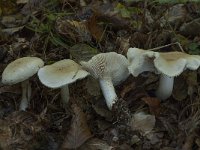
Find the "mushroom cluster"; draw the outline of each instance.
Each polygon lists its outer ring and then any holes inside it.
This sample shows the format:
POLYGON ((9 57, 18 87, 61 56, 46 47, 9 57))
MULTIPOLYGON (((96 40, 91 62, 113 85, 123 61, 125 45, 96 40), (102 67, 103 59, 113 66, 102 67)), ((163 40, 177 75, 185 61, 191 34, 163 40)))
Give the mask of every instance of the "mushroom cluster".
POLYGON ((174 77, 180 75, 183 71, 187 69, 192 70, 196 70, 200 65, 200 56, 196 55, 191 55, 181 52, 157 52, 149 50, 145 50, 136 48, 129 48, 127 54, 127 58, 120 54, 114 52, 102 53, 96 55, 91 58, 88 62, 82 61, 79 64, 70 59, 66 59, 58 61, 53 64, 44 66, 44 62, 40 58, 34 57, 24 57, 16 60, 12 62, 7 66, 3 72, 2 77, 2 83, 10 85, 15 84, 21 82, 22 90, 22 98, 19 109, 22 110, 26 110, 30 101, 31 97, 31 86, 29 80, 36 72, 42 84, 50 88, 61 88, 61 98, 64 105, 68 104, 69 98, 69 89, 68 85, 78 80, 78 79, 82 79, 90 75, 98 80, 107 105, 110 110, 112 109, 113 105, 118 99, 116 92, 114 87, 124 81, 131 74, 135 77, 144 72, 147 71, 153 72, 157 74, 160 74, 159 85, 155 93, 159 99, 164 100, 171 96, 173 88, 174 81, 174 77))

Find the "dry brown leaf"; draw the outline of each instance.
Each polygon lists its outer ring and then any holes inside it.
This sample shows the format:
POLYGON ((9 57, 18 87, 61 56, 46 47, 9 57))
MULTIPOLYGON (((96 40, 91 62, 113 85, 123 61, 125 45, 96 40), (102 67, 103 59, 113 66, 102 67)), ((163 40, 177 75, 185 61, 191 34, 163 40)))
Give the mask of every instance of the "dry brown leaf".
POLYGON ((153 129, 155 125, 156 120, 155 117, 155 116, 147 114, 146 114, 143 112, 138 112, 140 113, 135 113, 132 118, 131 121, 131 126, 132 130, 136 130, 140 132, 142 135, 146 135, 146 134, 151 132, 153 129))
POLYGON ((9 122, 4 120, 0 120, 0 149, 7 149, 9 144, 10 144, 10 141, 12 137, 12 131, 9 125, 9 122))
POLYGON ((104 141, 96 138, 94 138, 90 140, 80 147, 79 150, 111 150, 113 147, 109 145, 104 141))
POLYGON ((86 141, 91 137, 92 137, 92 135, 88 126, 87 123, 86 117, 82 110, 76 105, 75 104, 72 106, 74 113, 74 117, 73 117, 71 126, 69 131, 65 138, 65 139, 62 146, 63 149, 75 149, 79 147, 86 141))
POLYGON ((152 97, 143 97, 142 99, 149 107, 151 114, 156 115, 154 116, 158 116, 160 113, 161 108, 160 104, 160 100, 156 98, 152 97))
POLYGON ((11 93, 21 94, 21 88, 17 85, 13 85, 15 86, 4 86, 0 87, 0 94, 4 93, 8 93, 6 92, 11 93))
POLYGON ((136 87, 135 82, 129 82, 128 85, 127 83, 125 87, 124 85, 122 90, 120 90, 120 94, 121 98, 124 98, 126 94, 130 92, 130 91, 135 89, 136 87))
POLYGON ((85 21, 66 20, 64 20, 58 19, 56 24, 56 28, 60 34, 64 35, 69 38, 69 37, 76 42, 77 41, 81 42, 86 41, 87 41, 87 42, 91 40, 91 35, 87 28, 86 23, 85 21))
POLYGON ((87 20, 87 27, 93 37, 99 42, 102 40, 103 36, 103 29, 97 24, 97 20, 95 15, 92 16, 92 17, 87 20))
POLYGON ((175 81, 173 89, 173 93, 172 94, 173 98, 179 101, 181 101, 185 99, 186 99, 186 98, 188 94, 188 86, 184 78, 182 77, 184 76, 180 76, 176 78, 175 81))

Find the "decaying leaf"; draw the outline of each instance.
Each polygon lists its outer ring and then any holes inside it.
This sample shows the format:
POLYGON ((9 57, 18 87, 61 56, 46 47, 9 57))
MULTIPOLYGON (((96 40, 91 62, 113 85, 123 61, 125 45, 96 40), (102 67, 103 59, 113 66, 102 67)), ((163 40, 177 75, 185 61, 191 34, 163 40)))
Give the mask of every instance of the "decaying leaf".
POLYGON ((5 93, 12 93, 21 94, 21 90, 19 86, 17 85, 15 86, 4 86, 0 87, 0 94, 5 93))
POLYGON ((88 141, 83 145, 78 149, 80 150, 111 150, 113 147, 109 145, 104 141, 96 138, 92 138, 94 139, 91 139, 88 141))
POLYGON ((17 0, 16 3, 19 4, 24 4, 28 3, 29 0, 17 0))
POLYGON ((120 50, 121 52, 119 53, 125 53, 126 54, 128 50, 129 47, 130 49, 130 42, 129 44, 130 40, 130 37, 127 38, 123 37, 117 37, 116 43, 119 44, 120 50))
POLYGON ((97 20, 95 15, 92 16, 92 17, 87 20, 87 27, 93 37, 99 42, 103 39, 103 33, 104 33, 102 28, 97 24, 97 20))
POLYGON ((142 99, 149 107, 151 114, 158 116, 160 113, 161 108, 160 104, 160 100, 156 98, 152 97, 143 97, 142 99))
POLYGON ((98 50, 86 44, 78 43, 80 44, 77 44, 71 47, 70 49, 70 53, 78 62, 81 61, 86 61, 90 60, 93 56, 99 53, 98 50))
POLYGON ((24 27, 25 26, 21 26, 19 27, 9 28, 1 30, 3 31, 1 32, 6 33, 10 35, 14 34, 14 33, 19 31, 23 29, 24 27))
POLYGON ((87 28, 86 23, 85 21, 68 20, 64 20, 58 19, 56 23, 56 28, 59 33, 67 37, 68 38, 70 37, 72 39, 76 42, 76 41, 83 42, 85 41, 88 42, 91 40, 91 35, 87 28))
POLYGON ((12 131, 10 127, 9 126, 9 122, 4 120, 0 120, 0 149, 7 149, 9 144, 10 144, 10 141, 12 137, 12 131))
POLYGON ((95 79, 91 77, 89 77, 87 78, 86 87, 87 91, 90 95, 95 96, 100 96, 101 95, 101 91, 100 86, 98 80, 95 79))
POLYGON ((79 147, 92 136, 92 135, 89 128, 87 124, 86 116, 85 115, 82 111, 78 106, 74 104, 72 107, 74 112, 74 116, 72 120, 72 123, 67 135, 66 136, 62 146, 63 149, 75 149, 79 147))
POLYGON ((155 125, 156 120, 155 117, 156 116, 146 114, 143 112, 138 112, 140 113, 135 113, 132 118, 131 121, 131 126, 132 130, 136 130, 140 132, 143 136, 144 135, 152 131, 155 125))
POLYGON ((179 101, 181 101, 185 99, 187 97, 188 93, 188 86, 185 80, 182 76, 180 76, 176 78, 174 84, 173 91, 173 95, 172 93, 173 98, 179 101))
POLYGON ((135 82, 129 82, 128 85, 127 83, 125 87, 124 85, 122 90, 120 90, 120 94, 121 98, 124 98, 126 94, 130 92, 130 91, 135 89, 136 87, 135 82))

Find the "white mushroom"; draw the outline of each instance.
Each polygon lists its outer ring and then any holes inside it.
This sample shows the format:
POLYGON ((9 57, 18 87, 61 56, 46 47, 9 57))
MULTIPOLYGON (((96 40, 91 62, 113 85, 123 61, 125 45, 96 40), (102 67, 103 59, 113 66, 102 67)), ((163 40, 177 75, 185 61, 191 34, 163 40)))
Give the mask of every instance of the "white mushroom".
POLYGON ((181 52, 155 52, 147 50, 143 50, 135 48, 130 48, 128 51, 127 56, 130 63, 129 67, 129 71, 135 76, 145 71, 150 71, 161 74, 160 76, 159 85, 156 91, 156 95, 159 99, 164 100, 171 96, 173 90, 174 78, 175 77, 181 74, 185 69, 196 70, 200 65, 200 56, 196 55, 191 55, 181 52))
POLYGON ((22 99, 20 105, 20 110, 26 110, 30 101, 31 95, 31 86, 29 82, 29 78, 35 74, 36 74, 40 67, 42 67, 44 64, 43 60, 39 59, 41 58, 33 57, 22 57, 24 58, 20 58, 14 61, 9 64, 8 65, 3 72, 2 77, 2 83, 5 84, 12 85, 21 82, 22 90, 22 99))
POLYGON ((79 79, 85 78, 89 73, 86 71, 81 69, 80 65, 79 65, 75 62, 72 60, 68 59, 64 59, 55 63, 54 64, 45 66, 38 71, 38 76, 41 82, 46 86, 52 88, 61 88, 61 98, 63 103, 66 104, 68 103, 69 99, 69 91, 68 84, 72 83, 79 79))
POLYGON ((99 80, 100 86, 106 101, 106 103, 109 109, 112 109, 113 104, 115 103, 118 98, 116 93, 115 92, 114 86, 119 84, 123 81, 129 76, 128 65, 128 61, 124 55, 118 54, 114 52, 111 52, 107 53, 101 53, 92 57, 88 62, 80 62, 84 69, 85 69, 95 78, 99 80))
POLYGON ((185 70, 187 69, 192 70, 197 70, 200 65, 200 56, 196 55, 190 55, 185 53, 179 52, 169 52, 165 53, 159 53, 160 55, 154 59, 154 64, 158 71, 162 73, 161 77, 160 78, 159 86, 156 92, 157 97, 161 99, 162 100, 164 100, 171 96, 173 89, 174 77, 178 76, 179 75, 185 70))

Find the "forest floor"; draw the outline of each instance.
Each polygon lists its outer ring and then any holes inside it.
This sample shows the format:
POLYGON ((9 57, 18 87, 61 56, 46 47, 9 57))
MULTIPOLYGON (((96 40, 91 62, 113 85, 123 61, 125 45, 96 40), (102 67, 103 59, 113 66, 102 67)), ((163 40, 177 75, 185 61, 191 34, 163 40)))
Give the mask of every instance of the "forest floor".
MULTIPOLYGON (((200 74, 199 70, 195 71, 186 70, 180 76, 176 77, 172 96, 166 100, 161 102, 156 97, 151 97, 149 93, 157 87, 159 76, 153 73, 149 73, 143 74, 137 77, 130 76, 126 81, 116 87, 116 92, 120 99, 114 106, 111 112, 106 105, 97 81, 90 77, 77 81, 69 86, 70 92, 70 102, 65 108, 60 100, 60 90, 48 88, 42 85, 36 75, 30 79, 32 86, 32 95, 30 104, 27 111, 18 111, 21 97, 21 88, 19 84, 11 85, 4 85, 0 82, 0 149, 5 150, 56 150, 64 149, 93 150, 200 150, 200 74)), ((93 56, 99 53, 113 51, 122 54, 126 56, 128 48, 133 47, 145 49, 149 49, 170 44, 172 45, 162 48, 156 50, 159 51, 184 51, 190 54, 200 54, 200 2, 188 2, 180 3, 173 0, 169 1, 159 0, 145 1, 133 0, 120 0, 116 1, 106 0, 34 0, 0 0, 0 74, 8 64, 18 58, 29 56, 34 56, 39 57, 44 60, 46 66, 62 59, 72 59, 78 62, 82 60, 88 60, 93 56)))

